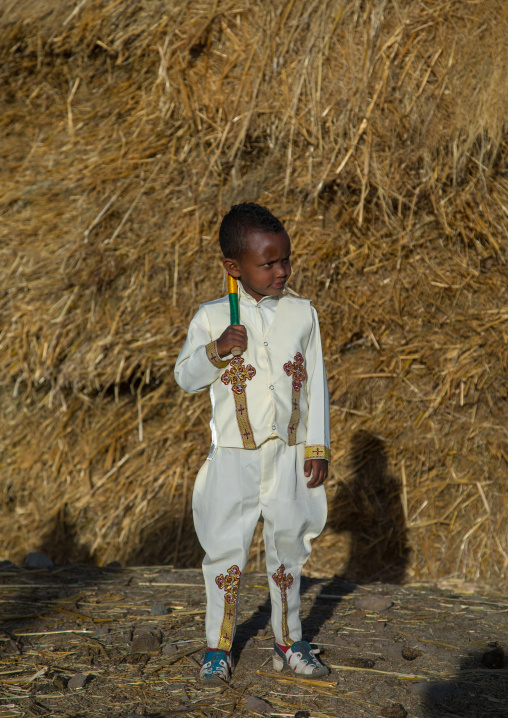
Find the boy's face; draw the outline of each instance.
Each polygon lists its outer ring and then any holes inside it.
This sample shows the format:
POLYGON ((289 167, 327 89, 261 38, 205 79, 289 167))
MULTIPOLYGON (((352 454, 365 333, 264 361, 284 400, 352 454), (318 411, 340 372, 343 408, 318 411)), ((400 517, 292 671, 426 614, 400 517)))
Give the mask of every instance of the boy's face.
POLYGON ((257 301, 266 296, 277 296, 284 290, 285 284, 291 274, 291 266, 290 261, 291 245, 289 237, 285 231, 276 233, 250 229, 245 240, 245 249, 239 259, 224 258, 223 263, 226 271, 235 278, 240 279, 245 290, 257 301))

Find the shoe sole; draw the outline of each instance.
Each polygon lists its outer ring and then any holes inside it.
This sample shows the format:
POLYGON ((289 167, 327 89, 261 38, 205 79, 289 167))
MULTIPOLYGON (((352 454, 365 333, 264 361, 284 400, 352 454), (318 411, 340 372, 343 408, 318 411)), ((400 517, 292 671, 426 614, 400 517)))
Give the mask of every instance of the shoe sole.
POLYGON ((202 685, 216 686, 220 686, 229 685, 229 679, 222 678, 218 676, 210 675, 212 676, 207 676, 199 677, 199 680, 202 685))

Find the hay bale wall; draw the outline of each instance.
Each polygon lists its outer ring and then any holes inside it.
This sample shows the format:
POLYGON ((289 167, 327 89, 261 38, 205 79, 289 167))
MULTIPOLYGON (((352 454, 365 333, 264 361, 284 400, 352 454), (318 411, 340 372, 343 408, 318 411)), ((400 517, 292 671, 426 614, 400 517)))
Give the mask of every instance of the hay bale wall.
POLYGON ((507 239, 508 199, 506 108, 508 104, 508 13, 504 0, 427 2, 394 0, 213 2, 6 0, 0 15, 0 182, 0 281, 1 493, 0 533, 4 557, 19 560, 27 551, 42 547, 56 559, 195 564, 200 558, 190 515, 191 484, 209 446, 208 396, 186 397, 175 385, 171 370, 197 304, 220 295, 224 286, 216 235, 221 216, 235 201, 252 200, 266 204, 285 221, 294 245, 293 289, 313 298, 320 315, 331 392, 334 458, 329 482, 330 524, 317 543, 309 570, 327 575, 343 571, 353 578, 426 579, 443 577, 506 584, 508 560, 507 428, 508 362, 507 239))

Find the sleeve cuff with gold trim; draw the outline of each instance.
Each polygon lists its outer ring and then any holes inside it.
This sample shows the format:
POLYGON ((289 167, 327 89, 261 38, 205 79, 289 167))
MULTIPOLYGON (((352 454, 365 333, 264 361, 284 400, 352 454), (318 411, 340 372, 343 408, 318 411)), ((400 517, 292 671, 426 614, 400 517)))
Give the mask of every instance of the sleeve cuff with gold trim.
POLYGON ((217 344, 215 340, 205 346, 207 357, 212 364, 217 368, 222 368, 228 366, 230 360, 223 360, 221 359, 217 350, 217 344))
POLYGON ((310 459, 324 459, 330 462, 331 460, 331 454, 330 450, 327 446, 323 445, 307 445, 305 448, 305 452, 304 456, 305 460, 310 459))

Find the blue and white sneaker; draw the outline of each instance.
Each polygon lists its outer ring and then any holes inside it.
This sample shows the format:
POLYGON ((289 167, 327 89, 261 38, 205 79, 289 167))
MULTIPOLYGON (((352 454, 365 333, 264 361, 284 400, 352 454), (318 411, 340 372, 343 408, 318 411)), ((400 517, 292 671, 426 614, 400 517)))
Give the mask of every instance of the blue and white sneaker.
POLYGON ((202 655, 202 664, 199 675, 200 679, 208 684, 215 685, 223 685, 224 682, 229 682, 231 677, 232 663, 230 655, 225 651, 217 649, 209 649, 202 655))
POLYGON ((322 663, 316 656, 316 650, 312 649, 309 643, 303 640, 293 643, 286 652, 282 651, 276 644, 274 645, 273 666, 274 670, 281 672, 286 664, 291 669, 296 676, 318 678, 329 674, 330 669, 322 663))

